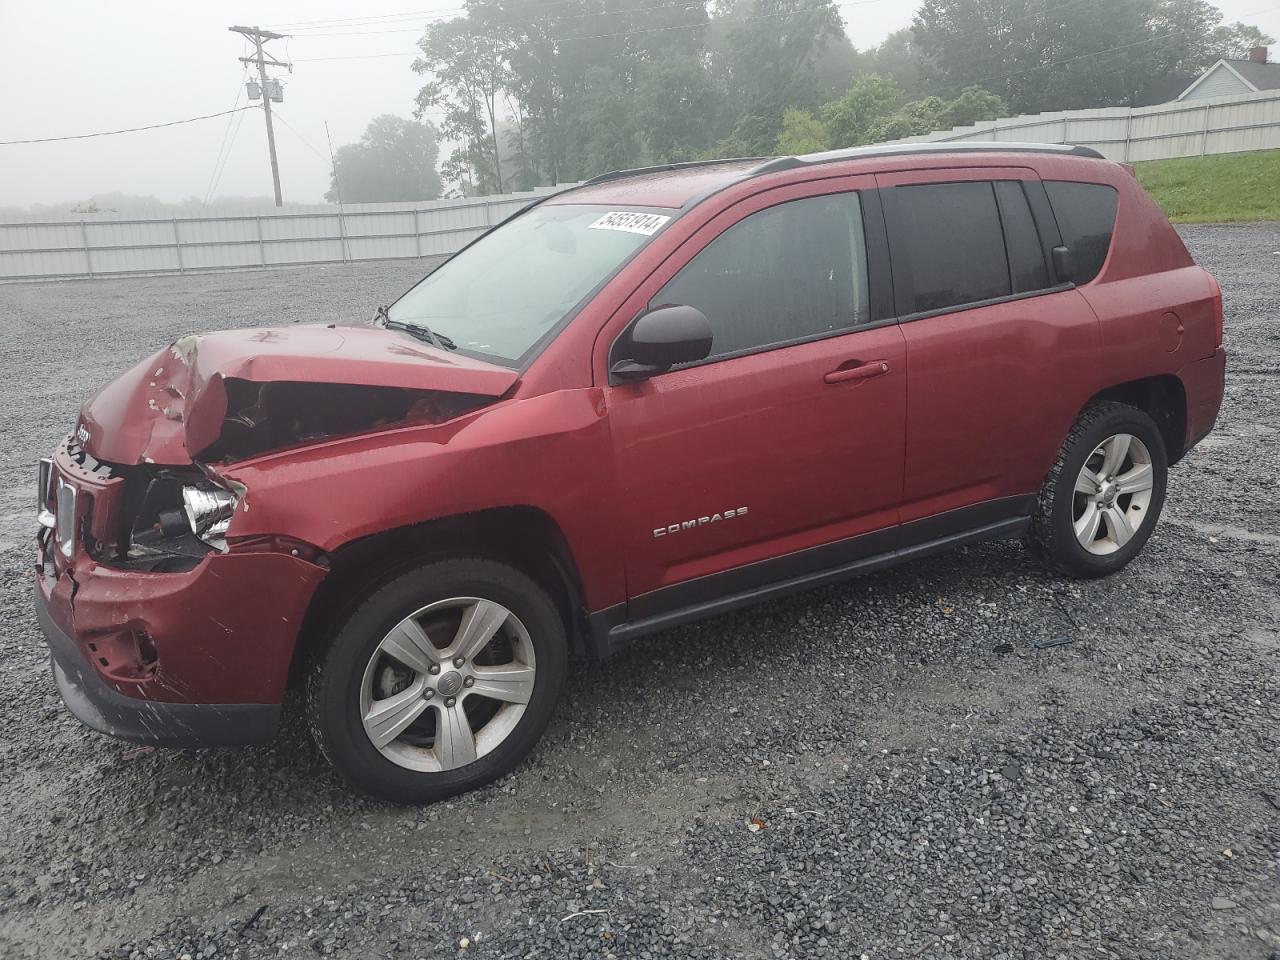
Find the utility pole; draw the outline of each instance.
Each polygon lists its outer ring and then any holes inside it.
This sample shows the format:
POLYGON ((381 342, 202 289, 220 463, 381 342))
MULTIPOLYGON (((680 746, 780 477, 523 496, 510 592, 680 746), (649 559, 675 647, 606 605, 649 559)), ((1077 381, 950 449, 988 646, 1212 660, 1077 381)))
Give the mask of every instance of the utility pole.
POLYGON ((261 88, 271 169, 274 189, 275 206, 282 207, 282 196, 272 120, 271 105, 271 87, 266 70, 268 65, 291 70, 291 64, 280 61, 264 52, 264 43, 271 40, 282 39, 284 35, 262 30, 256 26, 250 27, 237 25, 227 28, 232 32, 240 33, 255 44, 255 57, 240 57, 241 63, 257 65, 261 88))

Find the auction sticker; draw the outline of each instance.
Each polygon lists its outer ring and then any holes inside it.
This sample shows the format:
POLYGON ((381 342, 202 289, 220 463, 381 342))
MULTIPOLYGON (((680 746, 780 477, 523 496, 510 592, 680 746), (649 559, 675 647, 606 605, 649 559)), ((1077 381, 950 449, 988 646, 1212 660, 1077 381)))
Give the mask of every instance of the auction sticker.
POLYGON ((588 226, 592 229, 613 230, 651 236, 672 218, 668 216, 636 212, 614 211, 605 214, 588 226))

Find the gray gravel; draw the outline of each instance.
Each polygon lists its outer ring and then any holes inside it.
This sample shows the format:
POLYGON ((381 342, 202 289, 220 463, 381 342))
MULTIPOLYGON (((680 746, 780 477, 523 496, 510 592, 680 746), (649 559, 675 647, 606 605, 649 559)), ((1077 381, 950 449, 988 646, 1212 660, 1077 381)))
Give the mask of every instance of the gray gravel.
POLYGON ((658 636, 607 665, 576 667, 562 708, 535 756, 505 781, 456 801, 414 811, 371 802, 345 791, 301 733, 291 728, 272 746, 237 752, 145 751, 89 733, 60 706, 29 606, 32 462, 67 429, 84 394, 158 345, 192 329, 363 316, 425 268, 413 261, 261 273, 0 286, 5 451, 0 462, 0 598, 9 626, 0 639, 0 957, 611 957, 1280 958, 1280 319, 1280 224, 1188 227, 1183 235, 1226 288, 1231 375, 1219 430, 1173 473, 1165 518, 1141 559, 1106 582, 1072 583, 1043 573, 1016 544, 985 545, 658 636), (1034 642, 1060 635, 1073 642, 1042 650, 1034 642))

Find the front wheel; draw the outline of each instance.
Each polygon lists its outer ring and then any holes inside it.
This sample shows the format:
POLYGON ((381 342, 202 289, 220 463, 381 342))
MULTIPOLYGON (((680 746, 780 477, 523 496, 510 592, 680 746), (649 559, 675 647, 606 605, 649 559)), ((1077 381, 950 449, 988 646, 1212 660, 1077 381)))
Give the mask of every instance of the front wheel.
POLYGON ((429 563, 389 581, 355 609, 312 668, 308 686, 311 728, 324 753, 354 785, 378 797, 408 804, 434 801, 483 785, 512 770, 534 746, 549 721, 566 677, 567 653, 563 623, 552 601, 537 584, 517 570, 491 560, 471 559, 429 563))
POLYGON ((1138 554, 1152 534, 1163 505, 1167 478, 1167 455, 1163 437, 1153 420, 1145 412, 1126 404, 1111 402, 1092 405, 1077 419, 1062 446, 1041 490, 1027 540, 1033 552, 1051 567, 1074 577, 1097 578, 1120 570, 1138 554))

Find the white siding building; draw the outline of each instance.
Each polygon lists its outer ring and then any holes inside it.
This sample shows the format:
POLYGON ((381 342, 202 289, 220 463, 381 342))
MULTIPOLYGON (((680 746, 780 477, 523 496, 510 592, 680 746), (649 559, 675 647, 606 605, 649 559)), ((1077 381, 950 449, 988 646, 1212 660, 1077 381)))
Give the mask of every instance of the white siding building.
POLYGON ((1250 58, 1245 60, 1220 59, 1177 97, 1177 101, 1187 101, 1208 99, 1280 89, 1280 63, 1267 62, 1267 47, 1257 47, 1250 51, 1250 58))

